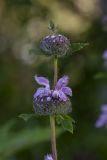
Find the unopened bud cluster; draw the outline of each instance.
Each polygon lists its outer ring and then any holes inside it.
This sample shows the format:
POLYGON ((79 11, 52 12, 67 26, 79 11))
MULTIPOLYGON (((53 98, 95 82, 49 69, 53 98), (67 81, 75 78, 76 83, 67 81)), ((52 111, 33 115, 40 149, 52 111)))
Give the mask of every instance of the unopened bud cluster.
POLYGON ((67 37, 64 36, 59 34, 57 35, 50 35, 45 37, 41 42, 40 47, 44 52, 45 54, 49 55, 53 55, 62 56, 66 55, 67 51, 68 51, 70 46, 70 42, 67 37))

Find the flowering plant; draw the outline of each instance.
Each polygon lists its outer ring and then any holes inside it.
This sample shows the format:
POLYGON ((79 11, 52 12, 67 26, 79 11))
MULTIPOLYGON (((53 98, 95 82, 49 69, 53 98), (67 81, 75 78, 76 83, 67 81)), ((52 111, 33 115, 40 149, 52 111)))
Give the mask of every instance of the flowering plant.
MULTIPOLYGON (((59 34, 56 33, 56 28, 53 22, 51 21, 49 25, 49 29, 52 31, 52 35, 46 36, 40 43, 40 49, 41 49, 39 53, 40 54, 42 49, 42 54, 49 55, 47 56, 52 56, 54 60, 54 86, 52 90, 51 88, 48 79, 44 77, 40 77, 36 76, 35 77, 36 82, 40 85, 42 85, 42 87, 38 88, 35 93, 33 97, 33 105, 35 112, 36 115, 46 115, 50 116, 51 136, 52 151, 52 155, 47 155, 44 160, 57 160, 56 138, 55 123, 55 119, 58 124, 62 125, 63 128, 72 133, 73 133, 73 126, 74 120, 69 116, 67 114, 72 111, 70 98, 72 95, 72 90, 71 88, 67 86, 69 81, 69 77, 68 76, 64 76, 58 80, 58 57, 64 56, 68 53, 72 53, 83 48, 85 46, 89 44, 87 43, 73 43, 71 44, 69 39, 63 35, 59 34)), ((22 114, 24 115, 20 115, 20 117, 26 120, 27 120, 33 116, 33 114, 22 114)), ((33 48, 33 52, 38 50, 34 49, 33 48)))

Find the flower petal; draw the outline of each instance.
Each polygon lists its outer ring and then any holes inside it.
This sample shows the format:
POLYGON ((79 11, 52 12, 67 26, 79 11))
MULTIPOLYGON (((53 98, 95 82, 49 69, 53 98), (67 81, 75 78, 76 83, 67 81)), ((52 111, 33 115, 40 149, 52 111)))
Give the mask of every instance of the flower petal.
POLYGON ((34 99, 35 98, 38 96, 39 96, 44 93, 45 88, 38 88, 34 95, 34 99))
POLYGON ((38 97, 38 96, 42 97, 43 96, 49 96, 51 92, 50 89, 44 88, 38 88, 35 94, 34 93, 34 98, 38 97))
POLYGON ((44 159, 45 160, 53 160, 52 155, 49 154, 45 156, 44 159))
POLYGON ((59 91, 58 90, 54 90, 52 94, 52 95, 54 98, 58 98, 59 96, 59 91))
POLYGON ((65 93, 67 95, 72 96, 72 92, 71 88, 67 87, 62 87, 61 89, 63 93, 65 93))
POLYGON ((68 98, 67 97, 62 91, 59 91, 59 96, 60 100, 65 101, 67 101, 68 98))
POLYGON ((106 113, 107 115, 107 104, 104 104, 101 109, 103 113, 106 113))
POLYGON ((50 88, 49 84, 49 80, 47 78, 43 77, 39 77, 35 76, 35 79, 38 84, 43 85, 48 88, 50 88))
POLYGON ((55 89, 59 90, 63 87, 67 86, 67 85, 69 81, 69 77, 67 76, 63 76, 63 77, 59 79, 55 87, 55 89))
POLYGON ((103 126, 107 124, 107 114, 101 114, 98 120, 96 121, 95 126, 98 127, 98 128, 103 126))

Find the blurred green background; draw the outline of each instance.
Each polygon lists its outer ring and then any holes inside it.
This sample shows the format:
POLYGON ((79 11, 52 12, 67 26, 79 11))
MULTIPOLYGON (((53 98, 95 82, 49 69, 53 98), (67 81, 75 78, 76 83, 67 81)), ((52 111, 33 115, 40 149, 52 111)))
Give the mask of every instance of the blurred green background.
POLYGON ((74 128, 74 134, 58 130, 57 137, 57 144, 59 159, 62 160, 107 160, 107 130, 103 128, 99 129, 95 129, 95 122, 99 115, 101 105, 107 103, 107 67, 102 57, 103 52, 107 49, 107 0, 37 0, 0 0, 0 160, 43 160, 44 155, 51 153, 50 144, 50 140, 49 117, 43 117, 31 118, 27 123, 17 117, 22 113, 33 113, 32 98, 35 91, 38 86, 34 80, 34 75, 36 74, 48 77, 52 83, 53 75, 53 63, 52 59, 44 56, 39 56, 39 51, 34 54, 29 54, 29 50, 32 49, 33 45, 38 45, 41 39, 45 36, 49 34, 48 25, 49 20, 53 19, 58 26, 59 33, 63 34, 69 38, 73 42, 88 42, 91 44, 80 51, 59 60, 59 77, 65 74, 70 75, 70 85, 73 90, 72 105, 73 110, 71 114, 76 122, 74 128))

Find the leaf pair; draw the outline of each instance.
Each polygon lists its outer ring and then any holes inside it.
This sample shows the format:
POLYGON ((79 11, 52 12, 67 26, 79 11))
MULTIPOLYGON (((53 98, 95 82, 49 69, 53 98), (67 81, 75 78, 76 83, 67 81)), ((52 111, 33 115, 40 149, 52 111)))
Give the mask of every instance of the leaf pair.
MULTIPOLYGON (((80 50, 89 45, 89 43, 87 42, 73 42, 70 47, 69 52, 68 51, 67 55, 71 55, 76 52, 80 50)), ((29 50, 30 55, 31 54, 40 55, 44 55, 43 51, 40 51, 42 50, 38 47, 40 46, 36 46, 34 45, 32 49, 29 50)), ((47 55, 48 55, 48 54, 47 53, 47 55)), ((50 54, 49 53, 49 55, 50 55, 50 54)))
MULTIPOLYGON (((73 133, 73 123, 75 123, 75 122, 70 116, 66 115, 57 115, 55 116, 57 124, 62 126, 63 129, 68 131, 72 133, 73 133)), ((19 115, 19 118, 21 118, 25 121, 27 121, 33 117, 37 117, 36 116, 35 114, 23 114, 19 115)))

